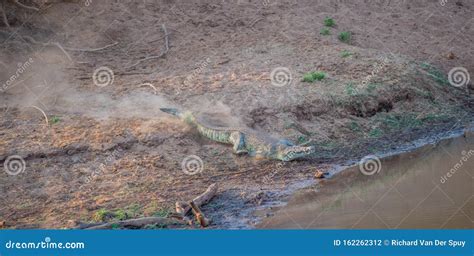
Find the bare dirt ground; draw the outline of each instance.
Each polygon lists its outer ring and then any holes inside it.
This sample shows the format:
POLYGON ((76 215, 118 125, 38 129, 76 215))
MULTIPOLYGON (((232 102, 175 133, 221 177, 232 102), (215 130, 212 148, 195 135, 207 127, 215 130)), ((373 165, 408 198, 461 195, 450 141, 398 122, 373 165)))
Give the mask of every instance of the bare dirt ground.
POLYGON ((466 126, 473 121, 472 82, 456 87, 448 82, 448 71, 459 66, 473 74, 473 2, 468 0, 428 1, 282 1, 198 1, 191 3, 166 0, 162 1, 44 1, 26 2, 41 10, 28 10, 6 2, 4 8, 10 28, 0 22, 1 60, 0 81, 3 85, 0 95, 0 161, 5 162, 9 156, 18 155, 25 159, 26 169, 16 176, 0 171, 0 221, 5 221, 4 228, 65 228, 71 219, 89 222, 140 216, 168 215, 177 200, 190 200, 215 182, 219 184, 219 195, 202 210, 212 218, 214 228, 247 228, 253 225, 252 209, 261 204, 271 204, 296 182, 311 180, 316 169, 329 170, 333 164, 392 149, 411 141, 466 126), (283 164, 268 160, 258 161, 245 156, 234 156, 229 147, 206 140, 180 121, 160 113, 159 108, 171 106, 224 116, 229 125, 245 126, 299 143, 308 141, 317 147, 317 153, 310 158, 283 164), (192 176, 182 171, 182 161, 192 154, 203 160, 200 172, 192 176), (271 75, 273 70, 285 70, 289 82, 276 87, 271 75), (313 71, 325 72, 326 78, 312 83, 302 82, 303 75, 313 71), (336 21, 328 36, 319 34, 328 15, 336 21), (341 42, 337 35, 345 30, 352 33, 351 41, 341 42), (109 71, 108 76, 97 76, 100 70, 109 71), (45 118, 39 109, 43 110, 49 121, 46 126, 45 118))

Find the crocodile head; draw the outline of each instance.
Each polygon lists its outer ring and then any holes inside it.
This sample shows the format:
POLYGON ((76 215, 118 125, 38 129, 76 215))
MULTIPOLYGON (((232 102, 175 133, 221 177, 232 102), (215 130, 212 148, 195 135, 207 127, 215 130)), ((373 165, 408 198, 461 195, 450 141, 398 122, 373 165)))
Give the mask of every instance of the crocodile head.
POLYGON ((287 147, 281 148, 278 153, 278 154, 277 158, 283 161, 291 161, 295 159, 307 156, 311 154, 315 153, 315 147, 313 146, 289 146, 287 147))

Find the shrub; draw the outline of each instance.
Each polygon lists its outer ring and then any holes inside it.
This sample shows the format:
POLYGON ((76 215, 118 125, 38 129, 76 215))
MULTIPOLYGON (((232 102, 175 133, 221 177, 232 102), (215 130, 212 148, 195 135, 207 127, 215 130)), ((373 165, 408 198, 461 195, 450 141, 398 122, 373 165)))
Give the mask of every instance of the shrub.
POLYGON ((339 33, 338 38, 341 42, 348 43, 350 43, 352 35, 351 36, 351 32, 346 31, 342 31, 344 32, 339 33))
POLYGON ((335 23, 334 19, 330 18, 331 17, 326 17, 324 20, 324 25, 328 27, 332 27, 336 24, 335 23))
POLYGON ((319 72, 312 72, 308 73, 303 76, 303 82, 314 82, 316 80, 320 81, 326 77, 326 73, 318 71, 319 72))

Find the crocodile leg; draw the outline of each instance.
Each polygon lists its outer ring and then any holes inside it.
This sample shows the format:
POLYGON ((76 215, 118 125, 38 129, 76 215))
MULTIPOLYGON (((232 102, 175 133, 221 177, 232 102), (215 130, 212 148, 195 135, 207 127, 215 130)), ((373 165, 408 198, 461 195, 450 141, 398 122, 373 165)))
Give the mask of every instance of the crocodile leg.
POLYGON ((245 136, 243 133, 239 132, 233 132, 230 137, 230 139, 233 144, 233 150, 235 154, 241 154, 248 153, 248 152, 245 145, 245 136))

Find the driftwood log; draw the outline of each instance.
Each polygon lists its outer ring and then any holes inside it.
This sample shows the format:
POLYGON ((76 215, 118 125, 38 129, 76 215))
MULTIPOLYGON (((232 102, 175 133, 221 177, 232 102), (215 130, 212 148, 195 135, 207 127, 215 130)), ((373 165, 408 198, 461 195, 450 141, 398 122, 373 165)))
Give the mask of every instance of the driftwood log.
POLYGON ((190 204, 192 211, 195 216, 197 221, 201 226, 201 227, 205 227, 209 226, 210 222, 211 221, 207 218, 205 216, 197 205, 192 201, 188 204, 190 204))
MULTIPOLYGON (((138 229, 146 227, 148 225, 161 225, 166 226, 179 224, 186 225, 187 223, 181 220, 161 217, 144 217, 142 218, 132 219, 114 222, 108 223, 84 224, 82 225, 82 229, 92 230, 101 229, 126 228, 124 229, 138 229)), ((77 227, 81 229, 81 226, 77 227)))
MULTIPOLYGON (((207 189, 204 193, 198 196, 191 201, 198 207, 198 208, 205 204, 207 204, 217 193, 218 187, 216 183, 212 183, 207 189)), ((180 214, 185 215, 190 211, 192 207, 191 207, 190 203, 182 201, 178 201, 175 205, 176 209, 176 212, 180 214)))

